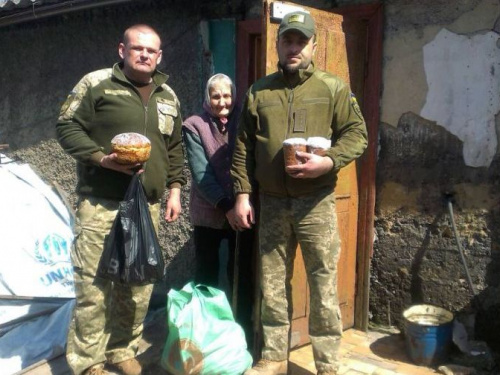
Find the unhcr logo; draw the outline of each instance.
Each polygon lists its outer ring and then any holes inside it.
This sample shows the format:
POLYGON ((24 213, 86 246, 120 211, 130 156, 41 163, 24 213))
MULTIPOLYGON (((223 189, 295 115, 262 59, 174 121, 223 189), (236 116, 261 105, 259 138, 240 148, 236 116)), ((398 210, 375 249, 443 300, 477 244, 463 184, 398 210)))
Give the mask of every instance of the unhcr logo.
POLYGON ((35 259, 39 262, 51 268, 42 276, 40 276, 40 280, 43 285, 48 286, 54 284, 58 284, 72 288, 73 286, 73 279, 72 266, 70 262, 69 247, 68 241, 64 238, 56 234, 48 234, 41 242, 36 240, 35 253, 35 259), (60 263, 64 263, 60 266, 56 265, 60 263))
POLYGON ((69 262, 69 249, 68 242, 62 237, 56 234, 48 234, 41 242, 37 240, 35 244, 35 257, 37 261, 43 264, 49 265, 53 265, 60 262, 69 262))

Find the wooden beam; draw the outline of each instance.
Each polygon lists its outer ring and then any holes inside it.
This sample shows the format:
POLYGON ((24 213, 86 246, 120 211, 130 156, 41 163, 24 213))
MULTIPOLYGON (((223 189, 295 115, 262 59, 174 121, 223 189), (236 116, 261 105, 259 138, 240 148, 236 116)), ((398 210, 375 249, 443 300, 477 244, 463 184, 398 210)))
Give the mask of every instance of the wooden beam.
POLYGON ((369 317, 370 265, 373 249, 376 185, 376 168, 380 111, 379 105, 382 77, 382 52, 383 30, 383 7, 381 3, 343 7, 334 11, 345 16, 366 20, 367 24, 367 59, 368 63, 364 89, 363 112, 368 130, 368 147, 358 163, 360 169, 359 178, 359 200, 356 283, 355 317, 354 328, 365 331, 368 329, 369 317))

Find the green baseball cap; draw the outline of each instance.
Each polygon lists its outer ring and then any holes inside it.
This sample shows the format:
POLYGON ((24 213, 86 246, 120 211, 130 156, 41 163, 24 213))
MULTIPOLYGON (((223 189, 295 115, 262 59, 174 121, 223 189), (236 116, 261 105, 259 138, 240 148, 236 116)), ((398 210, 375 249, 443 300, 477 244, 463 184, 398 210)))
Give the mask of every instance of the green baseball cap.
POLYGON ((302 11, 287 13, 283 18, 280 24, 278 31, 278 35, 281 36, 286 32, 292 30, 297 31, 301 33, 308 38, 311 38, 315 33, 315 23, 313 19, 310 14, 302 11))

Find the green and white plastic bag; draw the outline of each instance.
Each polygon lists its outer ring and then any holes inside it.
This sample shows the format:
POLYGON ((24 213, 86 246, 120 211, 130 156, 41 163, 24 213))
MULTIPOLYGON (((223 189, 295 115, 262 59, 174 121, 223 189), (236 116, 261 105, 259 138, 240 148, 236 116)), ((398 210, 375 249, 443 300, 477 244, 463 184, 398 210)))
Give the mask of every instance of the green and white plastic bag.
POLYGON ((239 375, 252 366, 252 357, 248 351, 243 329, 235 321, 228 301, 224 292, 215 288, 190 282, 179 291, 171 289, 168 295, 167 307, 168 311, 168 335, 161 359, 161 366, 174 375, 196 374, 205 375, 239 375))

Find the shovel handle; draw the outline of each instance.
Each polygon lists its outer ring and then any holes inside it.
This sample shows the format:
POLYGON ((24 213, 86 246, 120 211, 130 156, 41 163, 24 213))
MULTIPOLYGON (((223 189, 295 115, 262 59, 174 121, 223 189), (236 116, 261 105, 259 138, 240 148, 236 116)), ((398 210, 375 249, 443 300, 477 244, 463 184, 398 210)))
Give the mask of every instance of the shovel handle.
POLYGON ((236 317, 237 311, 238 287, 239 279, 239 264, 240 242, 240 232, 236 230, 235 245, 234 254, 233 275, 232 298, 231 302, 232 308, 233 316, 236 317))

